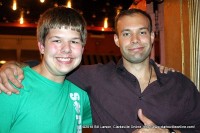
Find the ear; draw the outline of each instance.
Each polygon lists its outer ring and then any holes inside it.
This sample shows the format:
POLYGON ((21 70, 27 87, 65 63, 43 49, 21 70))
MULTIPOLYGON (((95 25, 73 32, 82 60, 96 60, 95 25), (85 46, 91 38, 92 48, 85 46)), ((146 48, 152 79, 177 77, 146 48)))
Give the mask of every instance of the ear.
POLYGON ((154 43, 155 35, 153 31, 151 33, 151 44, 153 44, 154 43))
POLYGON ((40 42, 38 42, 38 47, 41 54, 44 54, 44 45, 40 42))
POLYGON ((119 47, 119 39, 117 34, 114 34, 114 39, 115 45, 119 47))

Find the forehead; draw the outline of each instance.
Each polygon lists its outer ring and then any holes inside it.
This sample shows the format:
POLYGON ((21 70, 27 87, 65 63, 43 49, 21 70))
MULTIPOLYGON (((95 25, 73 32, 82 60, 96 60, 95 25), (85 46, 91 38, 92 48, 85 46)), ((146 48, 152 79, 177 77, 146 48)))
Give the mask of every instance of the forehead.
POLYGON ((48 34, 49 36, 53 36, 68 37, 80 37, 80 32, 77 31, 72 28, 68 27, 70 28, 61 27, 63 28, 54 28, 50 29, 48 34))
POLYGON ((127 15, 120 18, 117 23, 117 29, 118 31, 124 29, 128 28, 129 29, 145 28, 149 28, 149 22, 148 18, 141 14, 135 14, 131 15, 127 15))

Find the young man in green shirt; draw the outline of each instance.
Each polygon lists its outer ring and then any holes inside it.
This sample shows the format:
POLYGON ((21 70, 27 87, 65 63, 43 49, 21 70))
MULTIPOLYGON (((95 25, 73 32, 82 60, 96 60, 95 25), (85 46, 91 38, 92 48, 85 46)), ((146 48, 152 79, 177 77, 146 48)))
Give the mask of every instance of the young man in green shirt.
POLYGON ((29 66, 23 68, 26 77, 22 82, 24 88, 19 95, 12 95, 0 94, 0 133, 76 133, 82 133, 82 125, 91 125, 92 123, 90 104, 87 93, 69 81, 65 80, 65 76, 79 65, 81 61, 87 34, 86 27, 86 23, 83 17, 79 13, 72 9, 63 7, 55 7, 44 12, 39 20, 37 30, 37 35, 39 51, 42 55, 42 60, 40 64, 32 68, 28 67, 29 66))

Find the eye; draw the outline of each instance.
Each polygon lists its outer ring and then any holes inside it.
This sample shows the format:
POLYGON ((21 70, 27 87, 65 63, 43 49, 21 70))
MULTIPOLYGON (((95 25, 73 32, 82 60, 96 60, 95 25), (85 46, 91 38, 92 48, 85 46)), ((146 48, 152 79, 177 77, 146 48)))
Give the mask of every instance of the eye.
POLYGON ((71 43, 76 44, 80 42, 75 41, 71 41, 71 43))
POLYGON ((141 31, 140 34, 142 35, 146 35, 148 33, 145 31, 141 31))
POLYGON ((73 40, 72 39, 71 44, 81 44, 81 43, 80 39, 75 39, 77 40, 73 40))
POLYGON ((57 40, 52 40, 52 42, 59 43, 61 43, 61 40, 55 39, 57 40))
POLYGON ((140 34, 142 35, 146 35, 150 32, 146 29, 142 29, 141 31, 140 29, 140 34))
POLYGON ((127 32, 121 34, 123 35, 121 36, 126 37, 131 36, 131 34, 127 32))

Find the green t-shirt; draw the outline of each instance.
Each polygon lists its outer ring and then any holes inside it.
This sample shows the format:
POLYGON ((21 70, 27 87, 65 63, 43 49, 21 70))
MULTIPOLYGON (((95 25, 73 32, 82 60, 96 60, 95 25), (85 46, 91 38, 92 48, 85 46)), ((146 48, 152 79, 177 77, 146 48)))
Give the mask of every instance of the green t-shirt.
POLYGON ((24 67, 24 72, 25 78, 22 83, 24 87, 23 89, 20 89, 20 95, 13 94, 9 96, 4 93, 0 95, 0 133, 77 133, 82 132, 82 125, 91 125, 92 123, 91 112, 89 100, 87 93, 76 86, 72 83, 66 80, 64 83, 57 83, 50 80, 40 75, 29 67, 24 67))

